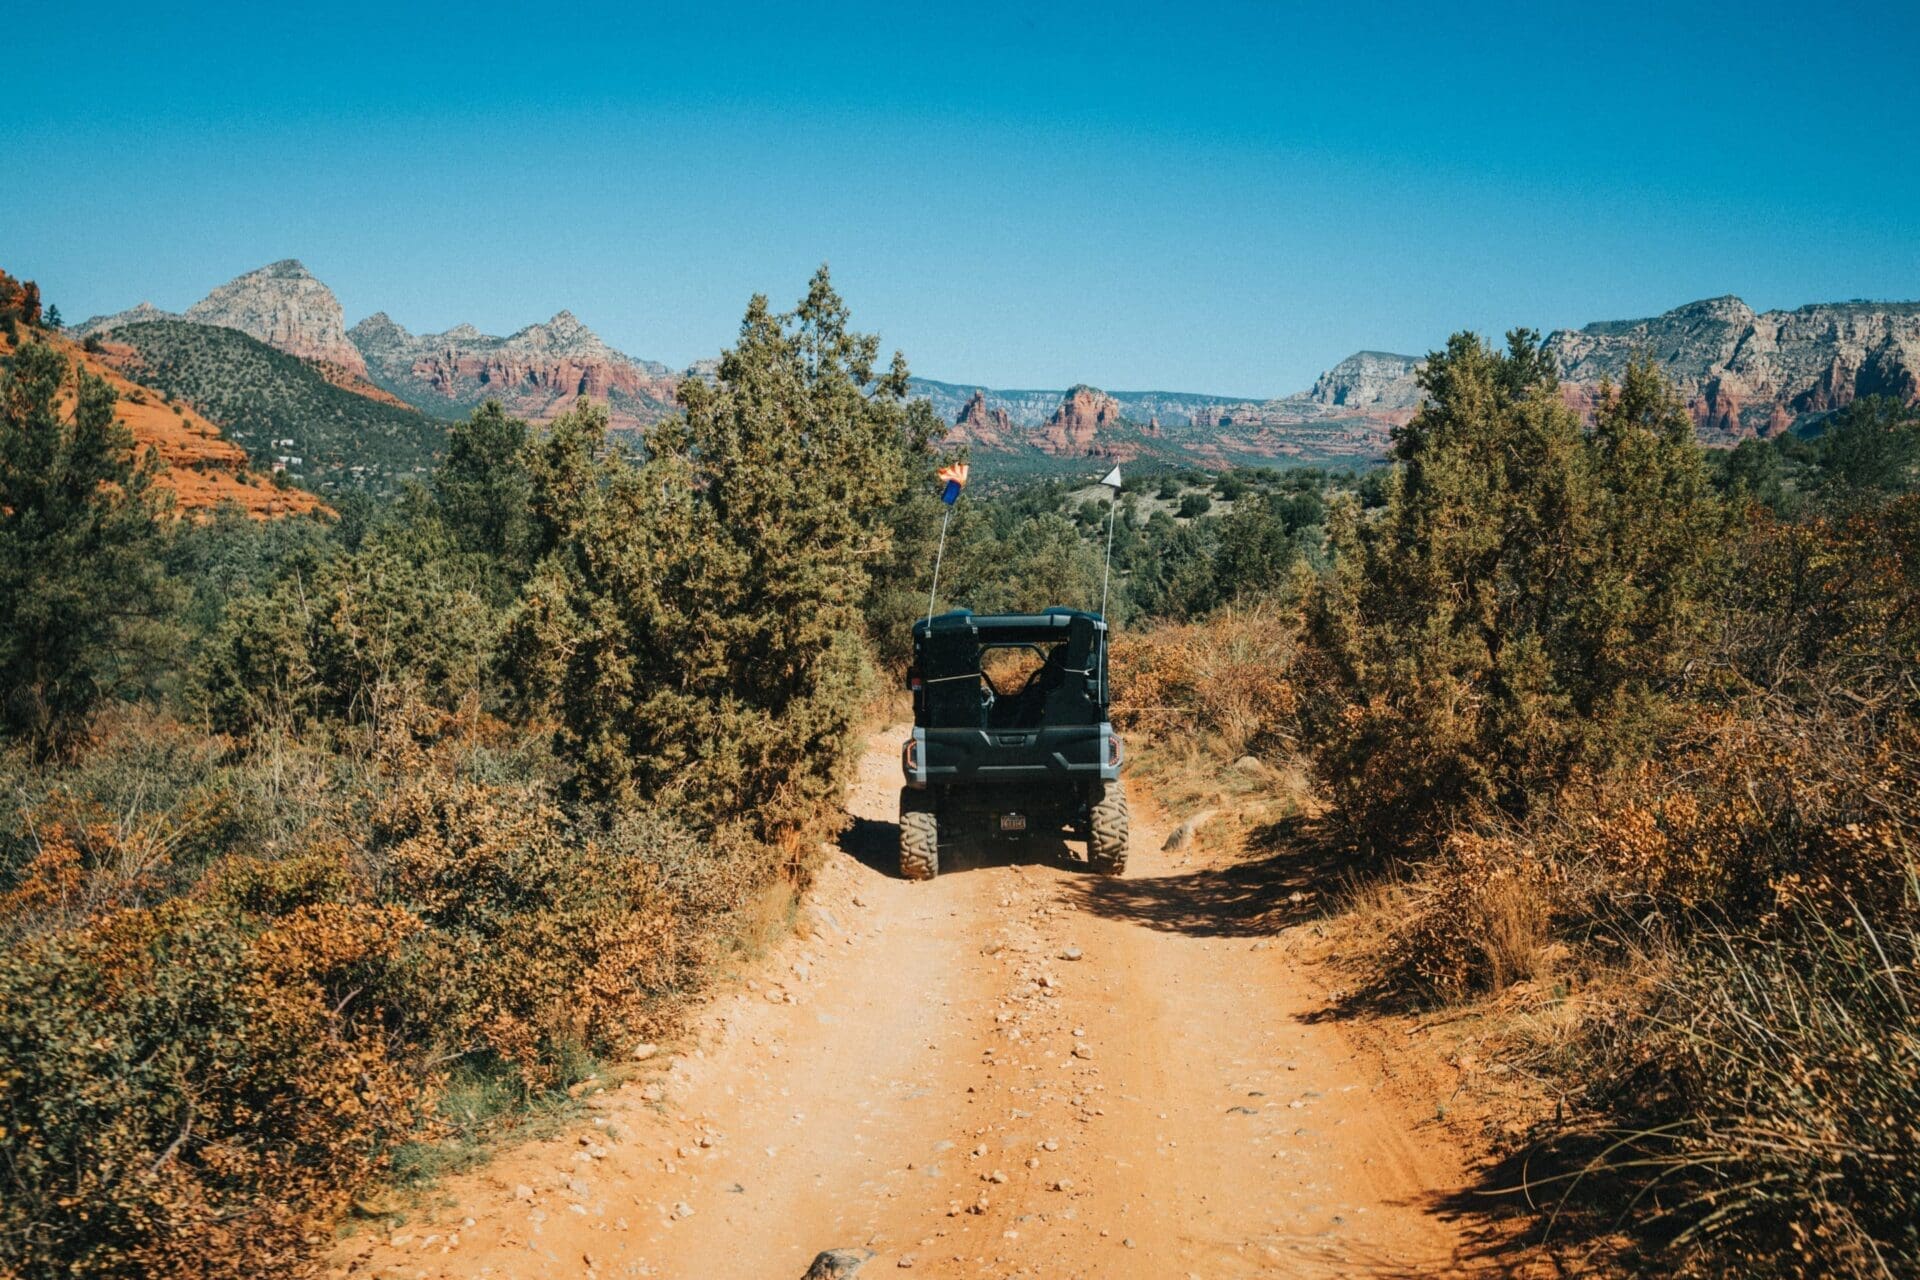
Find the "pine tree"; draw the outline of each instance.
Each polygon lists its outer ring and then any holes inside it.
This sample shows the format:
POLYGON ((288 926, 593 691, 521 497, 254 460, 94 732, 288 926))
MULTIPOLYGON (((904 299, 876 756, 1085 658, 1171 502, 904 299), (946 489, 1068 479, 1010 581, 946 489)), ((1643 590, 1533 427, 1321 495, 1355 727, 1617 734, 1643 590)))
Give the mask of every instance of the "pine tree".
POLYGON ((82 371, 70 383, 68 361, 43 343, 29 343, 18 350, 10 370, 0 374, 0 728, 26 741, 41 760, 72 750, 101 702, 128 689, 151 657, 152 624, 164 617, 173 600, 160 568, 160 519, 167 506, 154 482, 159 464, 151 452, 136 457, 130 432, 114 416, 115 395, 105 382, 82 371))

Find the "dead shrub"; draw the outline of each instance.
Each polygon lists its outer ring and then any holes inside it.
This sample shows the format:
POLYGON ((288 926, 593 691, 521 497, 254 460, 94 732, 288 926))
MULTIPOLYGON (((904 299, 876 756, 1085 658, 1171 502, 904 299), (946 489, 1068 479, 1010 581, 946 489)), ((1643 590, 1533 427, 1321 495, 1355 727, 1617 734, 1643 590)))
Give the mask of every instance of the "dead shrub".
POLYGON ((1499 989, 1540 975, 1542 956, 1549 942, 1557 890, 1547 866, 1513 838, 1462 831, 1448 840, 1444 851, 1410 887, 1406 913, 1387 941, 1381 962, 1385 972, 1443 999, 1458 999, 1474 991, 1499 989))
POLYGON ((1114 717, 1117 727, 1155 739, 1188 735, 1205 743, 1217 756, 1230 761, 1250 752, 1290 752, 1296 743, 1297 698, 1290 674, 1297 643, 1297 625, 1278 605, 1221 610, 1203 622, 1169 626, 1117 636, 1112 663, 1116 686, 1114 717))
POLYGON ((1571 1192, 1608 1185, 1661 1190, 1622 1214, 1642 1252, 1741 1275, 1889 1277, 1912 1275, 1920 1268, 1920 1004, 1920 938, 1910 921, 1878 930, 1857 912, 1830 917, 1818 910, 1794 911, 1787 931, 1763 935, 1714 929, 1667 956, 1667 976, 1619 1035, 1589 1037, 1585 1070, 1599 1117, 1589 1122, 1604 1147, 1582 1169, 1571 1192))

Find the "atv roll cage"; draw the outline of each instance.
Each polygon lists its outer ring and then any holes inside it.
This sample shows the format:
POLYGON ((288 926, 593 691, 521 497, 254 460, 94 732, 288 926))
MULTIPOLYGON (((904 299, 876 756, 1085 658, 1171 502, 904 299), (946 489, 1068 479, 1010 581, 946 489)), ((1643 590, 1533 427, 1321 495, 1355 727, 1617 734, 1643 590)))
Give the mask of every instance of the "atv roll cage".
POLYGON ((914 624, 914 658, 908 681, 914 697, 914 737, 907 750, 909 786, 943 781, 1098 780, 1118 777, 1119 748, 1108 721, 1107 623, 1097 614, 1055 607, 1037 615, 978 615, 960 609, 914 624), (993 654, 1030 653, 1038 662, 1017 688, 999 688, 988 668, 993 654))
POLYGON ((1053 607, 1039 614, 977 615, 963 609, 918 621, 913 628, 913 661, 909 673, 916 723, 902 753, 904 780, 900 804, 901 872, 910 879, 932 879, 939 873, 943 848, 974 837, 1023 839, 1049 832, 1085 838, 1087 866, 1101 875, 1120 875, 1126 864, 1129 819, 1120 776, 1123 748, 1109 721, 1108 628, 1100 614, 1053 607), (1010 656, 1031 664, 1023 673, 1004 670, 1010 656))

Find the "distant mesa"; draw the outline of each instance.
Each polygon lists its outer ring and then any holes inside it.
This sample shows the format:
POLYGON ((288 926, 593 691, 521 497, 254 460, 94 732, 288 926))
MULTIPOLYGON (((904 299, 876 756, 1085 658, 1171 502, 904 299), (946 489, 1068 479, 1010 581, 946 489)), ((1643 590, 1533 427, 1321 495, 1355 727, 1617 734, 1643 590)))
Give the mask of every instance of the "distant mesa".
POLYGON ((1416 357, 1377 351, 1361 351, 1341 361, 1319 376, 1307 394, 1308 400, 1330 407, 1394 411, 1412 410, 1418 407, 1421 392, 1415 379, 1425 360, 1416 357))
POLYGON ((1746 437, 1775 435, 1869 395, 1888 395, 1909 403, 1920 402, 1920 303, 1843 302, 1757 313, 1737 297, 1729 295, 1690 303, 1646 320, 1601 322, 1552 334, 1546 345, 1557 361, 1571 399, 1589 399, 1603 378, 1618 383, 1634 354, 1650 353, 1686 402, 1702 442, 1728 445, 1746 437))

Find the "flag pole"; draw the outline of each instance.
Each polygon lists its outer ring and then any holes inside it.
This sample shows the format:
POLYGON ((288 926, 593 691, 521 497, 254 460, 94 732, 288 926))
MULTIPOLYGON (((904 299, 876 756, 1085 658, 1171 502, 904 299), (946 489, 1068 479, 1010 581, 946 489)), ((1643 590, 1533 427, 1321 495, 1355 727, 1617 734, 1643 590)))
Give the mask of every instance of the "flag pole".
POLYGON ((1117 498, 1122 486, 1120 470, 1117 465, 1100 483, 1110 490, 1109 527, 1103 572, 1100 614, 1104 619, 1107 603, 1117 498))
POLYGON ((1107 602, 1114 528, 1114 519, 1117 506, 1117 490, 1110 492, 1109 527, 1103 574, 1100 614, 1104 618, 1107 602))
POLYGON ((929 626, 933 617, 941 564, 943 559, 948 527, 954 507, 948 504, 944 515, 930 592, 927 618, 929 626))

